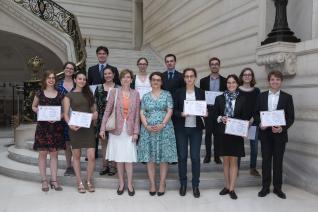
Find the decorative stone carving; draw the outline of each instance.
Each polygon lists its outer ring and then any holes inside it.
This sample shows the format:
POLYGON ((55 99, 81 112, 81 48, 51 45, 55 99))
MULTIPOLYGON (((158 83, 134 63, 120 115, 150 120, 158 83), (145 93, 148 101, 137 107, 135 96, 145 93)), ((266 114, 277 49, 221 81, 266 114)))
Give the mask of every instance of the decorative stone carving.
POLYGON ((270 71, 275 69, 280 71, 286 76, 291 76, 295 75, 297 70, 296 67, 297 57, 295 51, 295 47, 296 47, 294 43, 280 42, 278 42, 270 44, 264 46, 260 46, 257 50, 256 57, 257 55, 256 62, 259 66, 264 65, 267 72, 271 72, 270 71))

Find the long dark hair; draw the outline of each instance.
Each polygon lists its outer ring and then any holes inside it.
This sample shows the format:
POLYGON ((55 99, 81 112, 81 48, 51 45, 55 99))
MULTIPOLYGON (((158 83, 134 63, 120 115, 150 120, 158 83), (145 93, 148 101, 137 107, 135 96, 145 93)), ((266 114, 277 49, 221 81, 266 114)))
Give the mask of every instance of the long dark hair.
POLYGON ((250 86, 253 87, 255 86, 256 82, 254 72, 252 69, 253 68, 247 67, 245 68, 241 71, 241 72, 239 76, 239 80, 240 84, 238 85, 242 85, 244 84, 243 79, 243 75, 244 75, 246 71, 250 71, 251 73, 252 79, 250 83, 250 86))
MULTIPOLYGON (((82 92, 84 96, 88 102, 89 103, 89 107, 92 107, 94 105, 95 101, 93 94, 90 89, 88 84, 87 82, 83 88, 82 87, 82 92)), ((76 74, 75 72, 74 79, 78 78, 76 77, 81 74, 85 76, 86 78, 86 73, 82 71, 78 71, 76 74)))

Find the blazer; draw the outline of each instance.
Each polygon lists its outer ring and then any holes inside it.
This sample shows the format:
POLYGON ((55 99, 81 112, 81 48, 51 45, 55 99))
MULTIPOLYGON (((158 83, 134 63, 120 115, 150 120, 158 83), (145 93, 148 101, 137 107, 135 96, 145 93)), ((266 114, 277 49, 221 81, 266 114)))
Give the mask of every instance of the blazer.
MULTIPOLYGON (((175 127, 181 129, 185 127, 185 117, 182 117, 181 114, 183 112, 184 104, 184 100, 186 100, 186 88, 184 87, 179 89, 175 92, 174 103, 174 105, 173 112, 175 116, 175 127)), ((195 87, 195 99, 198 100, 205 100, 205 94, 203 90, 199 88, 195 87)), ((202 129, 205 127, 201 117, 200 116, 196 116, 196 127, 202 129)))
MULTIPOLYGON (((101 76, 99 70, 99 64, 89 67, 88 72, 88 84, 91 85, 102 84, 104 83, 104 79, 101 76)), ((118 69, 115 67, 108 64, 107 64, 105 68, 109 68, 113 70, 114 74, 114 80, 115 84, 121 85, 119 78, 119 76, 118 69)))
MULTIPOLYGON (((280 93, 277 107, 277 111, 282 109, 285 111, 286 125, 287 126, 282 126, 283 131, 281 132, 283 133, 275 134, 281 136, 283 141, 288 142, 288 136, 287 131, 290 126, 294 123, 294 110, 293 99, 291 95, 281 90, 280 93)), ((260 111, 268 111, 268 97, 269 91, 265 91, 260 94, 257 101, 255 114, 254 118, 257 125, 259 125, 261 121, 260 120, 260 111)), ((270 127, 265 130, 259 130, 259 135, 261 139, 263 135, 264 137, 264 133, 272 132, 270 127)))
MULTIPOLYGON (((212 115, 213 120, 217 125, 217 127, 216 128, 218 132, 224 134, 225 130, 225 124, 223 124, 223 122, 218 123, 216 119, 220 116, 224 116, 225 106, 226 105, 225 96, 223 95, 219 95, 221 96, 216 97, 215 102, 213 113, 213 117, 212 115)), ((246 99, 244 96, 240 95, 238 95, 238 96, 236 99, 234 109, 234 115, 232 118, 240 119, 243 120, 247 120, 249 119, 248 115, 248 111, 246 109, 246 99)))
POLYGON ((185 81, 184 83, 183 75, 179 72, 175 70, 175 72, 173 77, 174 78, 169 80, 168 77, 168 71, 163 72, 163 83, 162 88, 165 90, 169 91, 171 94, 173 96, 177 89, 184 87, 185 87, 185 81))
MULTIPOLYGON (((132 89, 130 89, 129 103, 129 107, 127 119, 126 120, 127 134, 131 136, 134 134, 139 134, 140 126, 140 97, 138 92, 132 89)), ((110 131, 109 132, 115 135, 120 135, 122 132, 124 124, 124 119, 122 105, 122 90, 121 88, 117 88, 118 92, 115 114, 116 119, 115 122, 115 129, 110 131)), ((113 109, 115 100, 115 93, 116 95, 115 89, 112 89, 105 110, 104 115, 102 120, 101 129, 105 129, 106 123, 113 109)))

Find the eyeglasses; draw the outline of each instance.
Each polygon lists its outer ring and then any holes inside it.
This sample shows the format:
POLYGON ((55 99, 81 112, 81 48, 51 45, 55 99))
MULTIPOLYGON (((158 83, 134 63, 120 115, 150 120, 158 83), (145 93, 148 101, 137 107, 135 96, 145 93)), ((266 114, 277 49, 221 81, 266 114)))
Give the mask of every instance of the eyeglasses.
POLYGON ((144 63, 140 63, 137 65, 142 66, 147 66, 149 64, 144 63))
POLYGON ((220 66, 220 64, 216 63, 212 63, 211 62, 210 67, 216 66, 220 66))

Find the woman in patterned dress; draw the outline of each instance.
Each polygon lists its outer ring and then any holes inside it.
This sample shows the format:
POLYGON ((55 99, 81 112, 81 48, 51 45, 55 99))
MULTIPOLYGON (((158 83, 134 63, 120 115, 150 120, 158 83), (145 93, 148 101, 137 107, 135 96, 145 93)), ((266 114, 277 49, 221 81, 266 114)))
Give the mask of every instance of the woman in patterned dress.
POLYGON ((151 92, 145 94, 142 99, 141 108, 141 113, 140 111, 142 125, 141 126, 141 131, 138 146, 138 162, 147 162, 148 175, 150 183, 149 194, 152 196, 156 194, 155 175, 156 164, 160 164, 160 183, 157 195, 160 196, 164 195, 166 187, 166 180, 168 169, 168 163, 175 162, 177 161, 177 157, 176 142, 173 124, 172 123, 171 118, 173 111, 173 101, 170 93, 161 89, 162 83, 162 74, 159 72, 153 72, 149 78, 151 82, 152 90, 151 92))
MULTIPOLYGON (((38 161, 40 173, 42 181, 42 191, 47 192, 49 188, 46 172, 46 166, 47 154, 51 155, 50 156, 50 163, 51 177, 50 184, 51 188, 61 192, 62 189, 57 180, 58 149, 59 150, 65 149, 65 144, 63 136, 63 125, 62 121, 38 121, 37 124, 35 134, 35 140, 34 144, 33 149, 39 151, 39 159, 38 161)), ((32 105, 32 109, 36 114, 38 111, 38 106, 61 106, 64 95, 59 92, 55 89, 56 77, 55 72, 47 70, 44 74, 42 81, 42 88, 35 96, 32 105)))
MULTIPOLYGON (((64 71, 64 79, 61 80, 57 82, 57 90, 64 95, 65 95, 69 92, 74 88, 74 83, 73 78, 74 72, 76 69, 76 65, 72 62, 66 62, 63 67, 64 71)), ((72 153, 70 144, 70 140, 68 132, 69 128, 66 122, 64 121, 63 120, 64 128, 64 138, 66 146, 65 151, 66 165, 67 165, 66 169, 64 173, 64 176, 73 176, 75 175, 74 170, 72 164, 72 153)))
POLYGON ((115 175, 116 171, 115 165, 114 162, 108 162, 105 157, 106 157, 107 137, 109 136, 105 136, 105 139, 102 139, 99 135, 102 120, 104 113, 106 107, 108 94, 111 89, 119 87, 119 85, 115 84, 114 79, 114 75, 115 77, 113 70, 109 68, 105 68, 104 71, 104 77, 105 81, 103 84, 98 86, 95 91, 94 95, 97 107, 98 117, 96 125, 96 134, 100 141, 102 148, 102 162, 101 166, 100 175, 104 175, 107 174, 111 176, 115 175))

